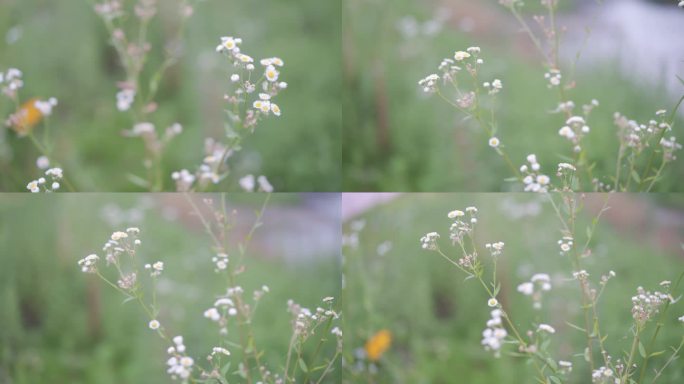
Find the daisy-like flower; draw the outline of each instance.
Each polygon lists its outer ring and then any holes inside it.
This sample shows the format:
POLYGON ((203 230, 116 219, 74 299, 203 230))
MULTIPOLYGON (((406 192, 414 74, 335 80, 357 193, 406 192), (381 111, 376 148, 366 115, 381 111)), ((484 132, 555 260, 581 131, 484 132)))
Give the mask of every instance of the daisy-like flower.
POLYGON ((266 78, 269 82, 274 82, 278 81, 279 73, 273 65, 268 65, 266 69, 264 74, 266 78))
POLYGON ((273 57, 271 58, 267 58, 260 60, 260 64, 264 66, 270 66, 274 65, 277 66, 282 67, 284 64, 283 60, 277 57, 273 57))
POLYGON ((227 36, 229 37, 221 37, 221 44, 220 44, 216 47, 216 51, 218 52, 229 51, 233 51, 238 48, 238 45, 242 43, 242 39, 240 38, 235 38, 231 36, 227 36))
POLYGON ((492 297, 487 301, 487 305, 490 307, 496 307, 498 305, 498 301, 497 299, 492 297))
POLYGON ((32 193, 40 193, 39 182, 38 180, 34 180, 29 183, 28 183, 26 188, 32 193))
POLYGON ((488 142, 489 146, 493 148, 495 148, 499 147, 500 143, 500 140, 496 137, 491 137, 488 142))
POLYGON ((160 325, 159 321, 155 319, 154 319, 150 321, 148 325, 151 330, 155 330, 159 329, 160 325))
POLYGON ((254 59, 250 56, 249 56, 245 54, 239 53, 234 56, 241 62, 244 63, 253 63, 254 59))
POLYGON ((454 219, 460 217, 462 217, 466 214, 462 211, 458 210, 452 210, 454 211, 450 211, 447 216, 450 219, 454 219))
POLYGON ((540 324, 538 327, 537 331, 540 332, 546 332, 550 334, 554 334, 556 332, 554 328, 551 326, 547 324, 540 324))

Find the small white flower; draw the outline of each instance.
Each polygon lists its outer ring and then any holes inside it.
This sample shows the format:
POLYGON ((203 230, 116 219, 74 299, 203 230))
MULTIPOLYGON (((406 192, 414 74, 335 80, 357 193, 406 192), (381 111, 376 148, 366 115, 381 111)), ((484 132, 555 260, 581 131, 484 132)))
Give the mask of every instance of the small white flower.
POLYGON ((273 187, 270 183, 265 176, 262 175, 257 178, 257 182, 259 186, 259 189, 264 192, 269 193, 273 192, 273 187))
POLYGON ((227 349, 220 347, 214 347, 212 350, 212 355, 219 354, 230 356, 231 354, 227 349))
POLYGON ((240 76, 237 74, 232 74, 230 78, 231 81, 234 82, 238 82, 240 80, 240 76))
POLYGON ((452 210, 454 211, 450 211, 447 216, 448 216, 449 219, 454 219, 460 217, 462 217, 466 214, 462 211, 458 210, 452 210))
POLYGON ((487 303, 488 306, 491 307, 496 307, 498 304, 498 300, 495 298, 490 298, 487 303))
POLYGON ((221 316, 217 309, 213 307, 211 308, 210 308, 204 312, 204 317, 216 322, 220 320, 221 316))
POLYGON ((273 65, 269 65, 266 69, 264 73, 264 74, 266 78, 269 82, 274 82, 278 80, 279 74, 279 73, 273 65))
POLYGON ((149 323, 149 328, 153 330, 155 330, 159 329, 160 325, 159 321, 155 320, 151 320, 149 323))
POLYGON ((40 191, 39 184, 37 180, 34 180, 28 183, 26 188, 32 193, 39 193, 40 191))
POLYGON ((457 61, 461 61, 467 58, 471 57, 470 53, 463 51, 456 51, 454 55, 454 59, 457 61))
POLYGON ((500 140, 496 137, 491 137, 488 142, 490 147, 495 148, 497 148, 500 144, 500 140))
POLYGON ((40 156, 36 161, 36 165, 39 169, 44 170, 48 168, 50 164, 50 163, 49 159, 45 156, 40 156))
POLYGON ((248 192, 253 192, 256 185, 255 178, 254 176, 250 174, 241 178, 239 181, 239 185, 240 185, 242 189, 248 192))
POLYGON ((547 324, 540 324, 537 331, 539 332, 543 331, 548 333, 553 334, 556 332, 554 328, 551 326, 547 324))

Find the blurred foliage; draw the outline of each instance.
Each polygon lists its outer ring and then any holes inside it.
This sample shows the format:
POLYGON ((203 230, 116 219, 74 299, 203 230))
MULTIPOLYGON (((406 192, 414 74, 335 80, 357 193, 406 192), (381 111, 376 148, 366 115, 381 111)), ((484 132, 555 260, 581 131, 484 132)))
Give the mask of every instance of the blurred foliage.
MULTIPOLYGON (((563 161, 557 154, 569 155, 570 145, 556 133, 565 121, 560 115, 547 113, 557 107, 557 98, 547 89, 541 60, 533 49, 527 49, 526 35, 520 33, 513 17, 494 1, 484 3, 401 0, 349 0, 343 8, 344 85, 343 98, 343 169, 344 191, 508 191, 517 187, 503 180, 512 176, 504 161, 489 148, 485 134, 473 123, 463 120, 463 115, 435 96, 429 98, 417 85, 418 80, 435 71, 442 58, 453 56, 454 51, 475 45, 480 46, 485 61, 482 78, 501 78, 505 89, 497 96, 496 112, 500 128, 498 135, 516 165, 522 165, 528 153, 535 153, 546 173, 554 171, 557 163, 563 161), (413 17, 416 34, 409 38, 398 25, 413 17), (435 29, 435 22, 444 24, 435 29)), ((601 104, 588 120, 592 130, 586 146, 590 161, 596 163, 596 174, 614 176, 618 144, 612 118, 617 110, 642 124, 654 118, 656 110, 673 108, 677 100, 666 95, 665 86, 648 86, 646 81, 616 70, 617 63, 587 65, 580 59, 576 74, 577 88, 567 92, 578 108, 596 98, 601 104)), ((654 187, 658 191, 681 191, 684 162, 681 158, 669 166, 664 178, 654 187)), ((679 119, 675 131, 680 133, 684 122, 679 119)))
MULTIPOLYGON (((186 30, 181 61, 167 72, 158 96, 159 108, 151 117, 159 131, 177 121, 185 128, 184 133, 173 142, 165 158, 165 174, 182 168, 195 169, 204 157, 203 143, 206 136, 220 138, 223 133, 223 96, 229 86, 229 64, 213 51, 221 36, 232 35, 244 38, 243 51, 258 58, 280 56, 286 64, 281 77, 290 86, 277 100, 283 111, 281 118, 268 118, 244 144, 244 150, 231 160, 233 174, 218 189, 237 189, 236 179, 247 173, 265 174, 279 191, 334 191, 340 189, 341 133, 340 88, 340 1, 294 0, 267 0, 257 3, 232 0, 207 0, 198 4, 186 30)), ((137 189, 125 178, 128 173, 144 175, 142 142, 121 137, 120 131, 131 128, 132 122, 128 116, 117 111, 115 105, 116 83, 125 80, 103 24, 87 0, 1 0, 0 8, 0 68, 16 67, 24 72, 25 87, 21 93, 22 98, 56 96, 60 103, 50 120, 56 143, 55 155, 79 191, 128 191, 137 189), (11 45, 4 38, 9 31, 19 32, 19 39, 11 45)), ((3 129, 0 133, 7 143, 0 155, 0 191, 25 191, 25 184, 39 175, 35 165, 38 154, 29 141, 3 129)), ((164 46, 177 28, 178 20, 172 10, 178 1, 163 0, 160 15, 153 21, 149 35, 153 48, 149 59, 156 69, 163 59, 164 46)), ((4 97, 0 105, 0 116, 7 117, 13 108, 4 97)), ((174 189, 169 175, 165 189, 174 189)))
MULTIPOLYGON (((544 197, 525 194, 412 194, 376 208, 357 218, 365 221, 365 228, 360 232, 358 249, 347 247, 344 251, 345 286, 343 290, 346 364, 343 382, 435 384, 458 383, 486 384, 529 383, 535 371, 520 359, 504 355, 497 360, 479 344, 491 310, 485 305, 488 296, 475 280, 465 280, 465 275, 434 252, 421 250, 419 238, 426 233, 437 230, 442 236, 440 243, 442 250, 453 258, 459 258, 457 248, 449 245, 447 212, 475 205, 479 209, 476 237, 480 250, 488 242, 504 241, 505 249, 499 263, 498 274, 503 287, 498 297, 523 333, 531 322, 552 324, 558 332, 551 339, 550 350, 556 358, 574 362, 571 383, 587 383, 588 367, 581 356, 586 343, 583 335, 564 323, 583 324, 578 284, 570 278, 572 267, 567 258, 559 256, 558 243, 560 226, 551 206, 544 197), (361 361, 354 357, 367 340, 380 329, 388 329, 395 338, 391 348, 376 365, 376 376, 351 376, 352 368, 361 361), (532 310, 532 300, 516 291, 517 285, 528 280, 535 273, 547 273, 552 277, 553 289, 545 293, 542 311, 532 310), (378 246, 387 241, 392 243, 391 250, 382 256, 378 252, 378 246)), ((668 213, 681 222, 684 209, 683 201, 666 196, 640 197, 632 195, 623 199, 613 196, 608 205, 624 220, 609 222, 604 218, 599 224, 590 245, 594 255, 583 260, 583 267, 589 272, 594 283, 604 274, 613 269, 618 276, 611 280, 600 301, 599 310, 602 332, 608 336, 607 347, 614 359, 620 358, 631 342, 631 298, 639 285, 649 290, 659 290, 661 280, 675 280, 684 270, 682 251, 666 251, 654 243, 669 236, 663 233, 646 235, 663 216, 663 208, 657 208, 661 199, 677 206, 668 213)), ((684 311, 679 301, 668 312, 655 350, 664 350, 682 338, 682 324, 676 320, 684 311)), ((678 383, 684 381, 684 366, 674 362, 660 379, 660 383, 678 383)), ((585 241, 584 229, 594 217, 585 210, 577 224, 579 242, 585 241)), ((593 213, 600 208, 606 195, 589 194, 593 213)), ((665 363, 667 356, 651 359, 649 372, 665 363)), ((684 233, 679 232, 673 241, 683 241, 684 233)), ((649 339, 654 328, 652 322, 646 335, 649 339)), ((348 222, 344 233, 352 232, 348 222)))
MULTIPOLYGON (((151 202, 150 196, 117 194, 32 196, 6 195, 0 197, 0 326, 0 383, 29 384, 42 382, 61 383, 169 383, 170 379, 166 373, 166 346, 147 326, 148 319, 134 302, 124 303, 121 294, 93 276, 81 273, 76 262, 87 254, 98 251, 115 228, 103 222, 103 207, 117 206, 124 212, 139 212, 142 244, 140 254, 146 261, 164 260, 165 269, 159 284, 160 320, 171 334, 183 334, 189 355, 206 367, 204 359, 218 341, 218 327, 201 315, 226 288, 224 280, 213 272, 210 241, 195 218, 185 222, 180 218, 192 210, 182 196, 153 196, 164 204, 151 202)), ((254 325, 257 345, 265 352, 263 359, 276 372, 281 371, 291 332, 287 301, 292 299, 308 307, 317 307, 324 296, 339 296, 339 269, 334 255, 321 255, 316 261, 286 263, 276 255, 257 254, 261 235, 258 229, 246 259, 246 270, 239 281, 247 293, 267 284, 271 290, 260 302, 254 325)), ((300 197, 280 194, 272 197, 270 208, 296 204, 300 197)), ((243 195, 241 207, 260 206, 264 196, 252 195, 250 203, 243 195)), ((326 382, 339 382, 339 371, 335 371, 326 382)), ((232 359, 241 359, 240 351, 232 347, 232 359)), ((331 349, 320 353, 330 357, 335 351, 331 349)), ((236 332, 231 326, 229 333, 235 336, 236 332)))

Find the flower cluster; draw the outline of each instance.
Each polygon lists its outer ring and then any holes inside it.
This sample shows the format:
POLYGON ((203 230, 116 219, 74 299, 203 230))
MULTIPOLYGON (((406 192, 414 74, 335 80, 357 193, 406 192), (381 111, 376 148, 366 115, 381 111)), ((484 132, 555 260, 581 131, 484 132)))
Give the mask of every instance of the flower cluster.
POLYGON ((567 120, 565 125, 559 130, 559 135, 566 138, 572 142, 574 146, 573 151, 577 153, 581 151, 581 147, 580 143, 582 139, 586 134, 590 132, 590 127, 586 123, 584 118, 580 116, 572 116, 567 120))
POLYGON ((455 210, 448 213, 448 218, 454 220, 449 229, 450 235, 450 239, 455 243, 462 243, 464 236, 471 234, 477 222, 477 207, 467 207, 464 212, 459 210, 455 210))
POLYGON ((240 299, 243 291, 242 288, 238 286, 239 287, 230 288, 227 295, 219 298, 214 302, 213 306, 206 310, 203 314, 204 317, 219 324, 221 334, 227 334, 227 326, 229 317, 234 317, 239 313, 234 300, 237 295, 240 299))
POLYGON ((557 87, 561 84, 562 74, 561 76, 561 71, 557 69, 552 69, 548 71, 550 72, 545 73, 544 77, 548 82, 548 88, 557 87))
POLYGON ((642 326, 656 314, 659 312, 660 306, 670 300, 669 295, 656 291, 652 293, 650 291, 646 291, 643 287, 637 287, 637 295, 631 298, 632 306, 631 312, 634 319, 638 325, 642 326))
MULTIPOLYGON (((422 90, 426 93, 432 93, 437 91, 438 87, 438 83, 440 76, 436 74, 431 74, 418 81, 418 85, 422 87, 422 90)), ((453 71, 457 68, 460 69, 459 67, 454 66, 450 67, 449 71, 453 71)), ((442 62, 441 68, 444 66, 445 62, 442 62)), ((452 62, 454 60, 449 59, 444 59, 452 62)))
POLYGON ((612 369, 602 366, 592 372, 592 384, 611 384, 620 383, 619 378, 616 378, 612 369))
POLYGON ((494 351, 496 357, 500 357, 500 350, 503 344, 504 340, 508 334, 502 323, 502 316, 504 316, 503 311, 499 309, 495 309, 491 311, 491 317, 487 322, 485 330, 481 333, 483 337, 481 343, 487 351, 494 351))
POLYGON ((150 271, 150 276, 152 277, 156 277, 160 276, 164 269, 164 263, 160 261, 158 261, 152 264, 145 264, 144 269, 150 271))
POLYGON ((248 109, 244 118, 234 112, 230 113, 232 120, 242 121, 242 128, 254 129, 259 119, 272 114, 276 116, 281 116, 280 107, 271 100, 281 91, 287 88, 287 83, 278 81, 280 76, 280 70, 284 65, 283 60, 277 57, 266 58, 259 61, 264 71, 259 75, 253 73, 256 71, 255 60, 250 56, 241 52, 242 39, 229 36, 221 38, 221 43, 217 46, 216 51, 225 54, 232 63, 236 70, 230 77, 231 82, 235 84, 236 88, 232 95, 225 96, 226 101, 237 109, 241 103, 250 103, 253 109, 248 109), (252 83, 252 78, 258 76, 258 80, 252 83), (262 92, 255 92, 259 86, 262 92))
POLYGON ((242 189, 247 192, 253 192, 255 191, 269 193, 273 192, 273 187, 268 180, 264 175, 259 176, 255 178, 252 174, 245 176, 238 181, 242 189))
POLYGON ((215 265, 216 267, 215 272, 219 272, 227 269, 229 258, 228 254, 221 252, 216 254, 216 256, 212 257, 212 261, 215 265))
POLYGON ((559 246, 560 250, 560 254, 561 256, 566 254, 572 249, 573 245, 573 238, 569 236, 565 236, 557 242, 559 246))
POLYGON ((540 165, 535 154, 531 154, 527 156, 527 161, 529 165, 525 164, 520 167, 520 172, 524 175, 523 179, 524 189, 525 191, 538 192, 542 193, 548 191, 548 187, 550 183, 550 178, 546 175, 540 173, 540 165))
POLYGON ((533 308, 537 309, 541 309, 542 305, 542 293, 546 291, 550 291, 552 287, 550 277, 547 273, 537 273, 531 277, 530 281, 522 283, 517 287, 517 291, 521 293, 526 296, 531 296, 533 300, 533 308))
POLYGON ((126 231, 117 231, 113 233, 108 241, 103 246, 102 250, 105 254, 105 258, 107 265, 119 263, 119 257, 123 254, 127 254, 131 257, 134 257, 136 253, 136 247, 141 245, 141 240, 137 238, 140 231, 137 227, 131 227, 126 229, 126 231))
MULTIPOLYGON (((442 60, 438 67, 441 76, 435 73, 429 75, 419 81, 418 84, 425 93, 434 93, 439 91, 440 78, 444 84, 450 83, 458 90, 457 74, 464 68, 473 77, 477 76, 479 66, 485 62, 479 57, 480 47, 470 47, 465 51, 455 51, 453 58, 446 58, 442 60)), ((475 94, 471 91, 466 92, 458 92, 462 94, 457 101, 460 107, 464 109, 469 109, 473 104, 475 94)), ((491 82, 487 82, 483 84, 484 88, 491 94, 497 94, 503 87, 501 80, 496 79, 491 82)))
POLYGON ((334 299, 331 297, 327 297, 323 299, 324 304, 328 306, 328 310, 322 307, 317 307, 314 312, 307 308, 303 307, 292 300, 288 300, 287 304, 288 312, 292 315, 291 323, 293 334, 302 342, 312 335, 317 327, 330 319, 336 319, 340 316, 332 309, 332 303, 334 299))
POLYGON ((184 344, 183 336, 175 336, 173 340, 174 345, 168 348, 167 353, 171 356, 166 363, 168 367, 167 372, 173 380, 181 379, 183 383, 187 383, 192 373, 194 364, 194 359, 185 353, 186 348, 184 344))
POLYGON ((82 272, 87 273, 97 273, 97 261, 99 260, 99 256, 95 254, 91 254, 78 261, 78 264, 82 272))
POLYGON ((621 143, 639 153, 649 146, 649 141, 654 138, 660 136, 663 131, 667 132, 671 130, 670 125, 663 121, 659 122, 653 119, 644 124, 631 120, 617 112, 614 115, 614 123, 618 129, 618 136, 621 143))
POLYGON ((49 168, 45 173, 45 177, 41 177, 28 183, 26 188, 32 193, 47 192, 55 192, 60 189, 61 185, 60 183, 63 178, 63 172, 61 168, 49 168))
POLYGON ((496 94, 500 92, 503 88, 503 85, 501 81, 502 80, 496 79, 491 82, 485 82, 483 83, 483 87, 487 90, 489 94, 496 94))
POLYGON ((1 92, 11 99, 16 100, 18 90, 22 88, 24 84, 22 77, 23 77, 23 73, 18 69, 14 68, 10 68, 5 72, 0 72, 0 87, 1 92))
POLYGON ((430 232, 425 235, 420 239, 422 248, 428 250, 438 250, 439 248, 437 241, 440 237, 440 235, 436 232, 430 232))
POLYGON ((487 243, 485 244, 485 248, 489 250, 491 254, 491 256, 495 257, 501 255, 503 251, 504 247, 504 242, 497 242, 493 243, 487 243))

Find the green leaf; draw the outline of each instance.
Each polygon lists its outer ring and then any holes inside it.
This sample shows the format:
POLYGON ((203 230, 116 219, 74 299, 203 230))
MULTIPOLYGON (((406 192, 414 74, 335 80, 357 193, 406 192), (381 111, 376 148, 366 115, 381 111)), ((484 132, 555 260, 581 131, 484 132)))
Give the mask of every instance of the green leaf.
POLYGON ((558 384, 562 384, 562 382, 558 377, 554 376, 549 376, 549 378, 553 383, 558 384))
POLYGON ((554 370, 554 371, 558 369, 558 366, 555 360, 550 358, 547 358, 546 360, 546 364, 554 370))
POLYGON ((302 358, 300 358, 298 362, 301 370, 306 373, 308 372, 308 368, 306 364, 302 358))
POLYGON ((635 182, 636 181, 637 183, 641 183, 641 180, 638 174, 635 170, 632 170, 631 175, 635 182))
POLYGON ((649 357, 655 357, 663 354, 667 351, 663 350, 662 351, 654 352, 649 355, 649 357))
POLYGON ((639 342, 638 346, 639 354, 640 354, 642 358, 646 358, 647 355, 646 354, 645 348, 641 342, 639 342))

